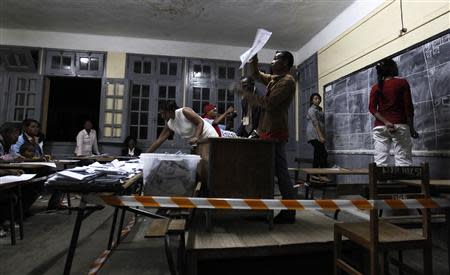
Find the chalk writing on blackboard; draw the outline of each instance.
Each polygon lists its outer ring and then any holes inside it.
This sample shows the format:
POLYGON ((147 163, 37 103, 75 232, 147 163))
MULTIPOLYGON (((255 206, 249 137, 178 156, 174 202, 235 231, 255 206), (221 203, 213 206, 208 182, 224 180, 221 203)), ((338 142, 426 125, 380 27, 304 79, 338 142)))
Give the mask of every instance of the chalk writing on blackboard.
MULTIPOLYGON (((431 41, 413 48, 394 57, 399 67, 400 77, 407 79, 410 84, 415 112, 415 126, 420 135, 419 139, 413 140, 413 151, 450 151, 450 101, 450 32, 431 41)), ((324 88, 324 105, 326 120, 326 127, 329 150, 360 150, 365 151, 373 149, 372 131, 374 119, 368 110, 369 93, 372 85, 376 83, 376 71, 372 66, 328 84, 324 88)))

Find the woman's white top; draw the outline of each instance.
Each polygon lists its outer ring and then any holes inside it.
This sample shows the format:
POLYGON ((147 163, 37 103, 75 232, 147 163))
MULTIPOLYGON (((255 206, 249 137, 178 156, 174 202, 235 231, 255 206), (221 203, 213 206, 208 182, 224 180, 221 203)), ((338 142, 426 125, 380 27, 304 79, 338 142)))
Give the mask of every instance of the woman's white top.
MULTIPOLYGON (((167 122, 167 126, 174 132, 184 138, 189 139, 195 136, 196 129, 196 125, 187 119, 183 113, 183 108, 178 108, 180 109, 175 110, 175 118, 171 119, 167 122)), ((203 130, 201 136, 198 138, 217 137, 219 136, 211 124, 203 122, 203 130)))
POLYGON ((100 154, 98 148, 97 142, 96 131, 92 129, 91 130, 89 134, 88 133, 85 129, 82 129, 78 134, 76 138, 77 145, 76 146, 75 152, 76 156, 89 156, 93 154, 100 154))

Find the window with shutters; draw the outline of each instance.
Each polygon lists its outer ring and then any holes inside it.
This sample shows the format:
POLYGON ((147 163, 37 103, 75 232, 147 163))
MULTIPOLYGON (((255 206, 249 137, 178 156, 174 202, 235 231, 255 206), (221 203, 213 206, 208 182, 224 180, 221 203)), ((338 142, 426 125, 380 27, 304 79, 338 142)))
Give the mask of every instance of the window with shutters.
POLYGON ((204 87, 192 87, 192 109, 201 116, 203 113, 203 106, 206 104, 211 103, 210 97, 211 95, 210 88, 204 87))
POLYGON ((129 133, 130 135, 139 139, 148 139, 149 133, 148 125, 149 125, 150 98, 150 94, 151 84, 133 83, 131 86, 131 93, 130 116, 129 133))
POLYGON ((14 121, 21 121, 27 118, 33 118, 35 109, 34 107, 36 92, 35 94, 36 83, 36 79, 19 78, 16 79, 15 99, 14 102, 15 102, 14 111, 14 121))
POLYGON ((8 109, 8 116, 10 121, 20 122, 26 118, 31 118, 39 120, 41 115, 41 108, 40 110, 42 91, 42 77, 34 74, 9 74, 9 91, 10 97, 8 109))
POLYGON ((217 78, 220 80, 235 80, 237 75, 236 65, 218 65, 217 68, 217 78))
POLYGON ((46 64, 45 69, 46 67, 45 73, 48 75, 72 76, 75 76, 75 52, 50 50, 46 52, 46 64))
MULTIPOLYGON (((234 93, 230 90, 225 88, 219 88, 217 94, 217 110, 218 114, 223 114, 229 108, 227 107, 234 106, 235 108, 239 108, 236 106, 234 93)), ((227 117, 224 122, 228 129, 230 129, 234 130, 234 125, 233 118, 229 117, 227 117)))
MULTIPOLYGON (((193 59, 189 61, 189 82, 188 105, 192 107, 192 109, 200 115, 204 115, 203 108, 205 104, 210 103, 216 105, 218 114, 224 113, 229 106, 233 105, 237 111, 240 109, 240 102, 229 89, 233 83, 239 81, 239 74, 238 63, 234 62, 229 62, 205 60, 199 60, 193 59)), ((222 123, 226 125, 226 128, 232 130, 237 129, 239 122, 239 118, 227 118, 222 123)))
POLYGON ((126 108, 127 104, 127 100, 126 85, 122 79, 108 79, 104 85, 104 98, 102 115, 101 119, 102 131, 102 136, 104 141, 123 141, 126 134, 123 130, 123 125, 127 118, 126 108))
POLYGON ((79 76, 102 77, 103 73, 103 67, 104 61, 103 63, 104 54, 96 53, 76 53, 76 75, 79 76))
MULTIPOLYGON (((158 86, 158 98, 157 102, 158 102, 157 110, 160 110, 162 104, 164 104, 168 101, 173 101, 177 102, 178 87, 175 85, 170 84, 166 83, 159 83, 158 86)), ((166 123, 158 111, 157 117, 156 132, 156 137, 158 137, 164 128, 166 123)), ((170 140, 174 138, 173 135, 168 139, 170 140)))
POLYGON ((157 65, 157 70, 158 78, 163 79, 170 78, 172 79, 181 78, 182 69, 181 64, 181 59, 173 58, 158 58, 156 59, 157 65))
MULTIPOLYGON (((165 125, 165 121, 160 116, 158 111, 162 102, 170 100, 174 100, 180 107, 182 100, 182 95, 181 88, 183 69, 182 71, 182 58, 153 56, 147 55, 129 54, 127 57, 127 70, 126 75, 130 82, 130 87, 129 118, 127 127, 129 135, 133 136, 140 140, 149 140, 153 141, 158 137, 165 125)), ((176 146, 180 143, 180 139, 176 137, 171 137, 169 141, 165 142, 161 147, 167 147, 176 146)))

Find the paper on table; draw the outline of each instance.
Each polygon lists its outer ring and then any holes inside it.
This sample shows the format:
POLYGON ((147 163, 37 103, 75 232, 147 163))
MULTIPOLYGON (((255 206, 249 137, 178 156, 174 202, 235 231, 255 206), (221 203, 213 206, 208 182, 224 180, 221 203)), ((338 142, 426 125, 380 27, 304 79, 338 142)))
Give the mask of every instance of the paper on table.
POLYGON ((78 180, 82 180, 92 176, 94 174, 82 174, 74 172, 68 170, 64 170, 56 173, 59 175, 61 175, 78 180))
POLYGON ((252 47, 240 56, 241 64, 240 69, 242 69, 245 64, 257 53, 262 49, 269 39, 272 33, 264 29, 258 29, 252 47))
POLYGON ((26 181, 31 179, 37 175, 35 174, 23 174, 19 176, 11 176, 13 175, 4 176, 0 177, 0 184, 5 184, 15 182, 26 181))

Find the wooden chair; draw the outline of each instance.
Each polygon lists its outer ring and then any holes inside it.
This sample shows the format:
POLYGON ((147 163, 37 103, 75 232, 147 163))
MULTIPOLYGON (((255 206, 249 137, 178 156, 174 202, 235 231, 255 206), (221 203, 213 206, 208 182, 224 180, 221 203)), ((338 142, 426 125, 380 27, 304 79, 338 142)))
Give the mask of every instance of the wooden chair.
MULTIPOLYGON (((377 209, 370 210, 370 219, 368 222, 350 223, 335 223, 334 230, 335 252, 334 250, 335 275, 340 273, 341 269, 350 274, 363 274, 343 260, 341 252, 342 246, 342 236, 347 237, 351 241, 363 247, 369 251, 370 259, 370 275, 389 274, 389 263, 388 252, 394 250, 399 252, 398 256, 399 260, 392 259, 392 263, 398 266, 400 275, 404 270, 408 274, 416 274, 418 272, 402 263, 402 250, 423 248, 423 255, 424 263, 423 274, 432 274, 432 247, 429 209, 421 209, 422 221, 422 234, 417 234, 383 220, 379 220, 378 212, 377 209), (383 256, 379 262, 379 252, 383 256)), ((378 167, 373 162, 369 166, 369 193, 370 199, 409 198, 430 198, 429 175, 429 167, 427 163, 423 163, 421 166, 407 167, 378 167), (377 184, 379 180, 385 181, 393 179, 421 179, 421 193, 397 194, 378 194, 377 189, 377 184)))

